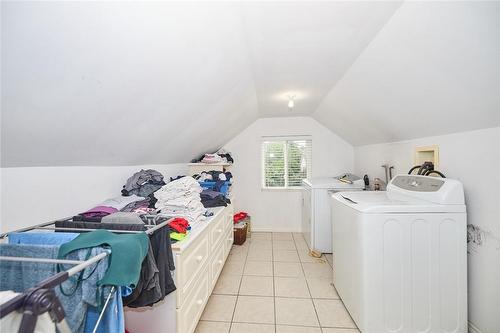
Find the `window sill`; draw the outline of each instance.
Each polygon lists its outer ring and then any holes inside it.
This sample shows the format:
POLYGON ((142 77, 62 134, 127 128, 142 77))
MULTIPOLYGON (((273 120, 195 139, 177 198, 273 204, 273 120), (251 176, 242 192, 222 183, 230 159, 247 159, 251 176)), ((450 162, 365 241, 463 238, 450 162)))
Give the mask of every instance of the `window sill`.
POLYGON ((284 192, 293 191, 301 191, 305 188, 303 187, 288 187, 290 188, 280 187, 261 187, 261 192, 268 192, 286 191, 284 192))

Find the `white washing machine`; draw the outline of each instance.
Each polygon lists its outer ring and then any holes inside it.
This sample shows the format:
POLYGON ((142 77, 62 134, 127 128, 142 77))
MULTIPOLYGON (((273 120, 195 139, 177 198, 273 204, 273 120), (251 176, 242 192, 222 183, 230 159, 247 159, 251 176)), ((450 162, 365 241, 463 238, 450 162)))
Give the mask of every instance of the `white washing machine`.
POLYGON ((467 268, 466 211, 462 184, 456 180, 424 176, 398 175, 390 182, 386 192, 340 192, 332 195, 333 249, 334 284, 352 317, 363 333, 406 333, 421 332, 432 333, 467 332, 467 268))
POLYGON ((303 180, 302 203, 302 232, 309 248, 324 253, 331 253, 332 247, 332 236, 330 210, 330 199, 329 192, 360 190, 364 190, 364 183, 362 179, 350 174, 347 174, 336 177, 315 178, 303 180), (339 181, 342 176, 345 181, 339 181))

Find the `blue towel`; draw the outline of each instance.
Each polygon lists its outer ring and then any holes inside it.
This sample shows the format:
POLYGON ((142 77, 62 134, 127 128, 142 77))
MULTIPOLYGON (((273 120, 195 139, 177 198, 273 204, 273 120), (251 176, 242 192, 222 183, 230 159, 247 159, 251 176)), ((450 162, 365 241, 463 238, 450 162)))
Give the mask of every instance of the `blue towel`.
POLYGON ((10 233, 8 237, 9 244, 19 244, 42 245, 60 245, 68 242, 72 240, 77 237, 80 233, 39 232, 24 232, 20 233, 10 233))
MULTIPOLYGON (((124 317, 121 288, 117 288, 117 291, 110 301, 107 307, 103 317, 96 331, 98 333, 108 333, 115 332, 120 333, 125 332, 125 328, 124 317)), ((88 307, 86 322, 85 326, 84 333, 92 333, 100 314, 100 310, 95 307, 88 307)))

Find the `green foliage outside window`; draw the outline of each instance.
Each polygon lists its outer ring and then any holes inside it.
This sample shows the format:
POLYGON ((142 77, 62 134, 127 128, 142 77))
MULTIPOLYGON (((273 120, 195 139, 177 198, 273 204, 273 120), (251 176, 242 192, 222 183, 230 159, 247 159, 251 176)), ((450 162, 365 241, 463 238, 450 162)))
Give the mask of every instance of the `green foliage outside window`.
POLYGON ((311 141, 305 140, 296 140, 292 141, 272 141, 263 143, 264 165, 264 187, 277 188, 298 187, 302 185, 302 179, 307 178, 310 167, 311 151, 311 141))

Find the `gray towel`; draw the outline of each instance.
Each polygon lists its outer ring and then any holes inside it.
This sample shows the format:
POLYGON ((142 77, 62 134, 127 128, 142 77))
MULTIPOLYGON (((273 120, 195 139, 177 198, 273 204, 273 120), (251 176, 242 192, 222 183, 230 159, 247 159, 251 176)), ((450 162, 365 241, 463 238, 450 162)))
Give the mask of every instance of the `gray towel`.
POLYGON ((106 216, 101 219, 101 223, 114 223, 133 224, 137 224, 144 225, 144 223, 139 214, 131 212, 117 212, 106 216))

